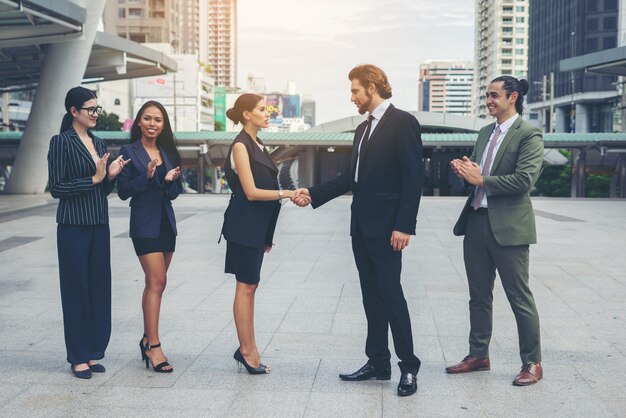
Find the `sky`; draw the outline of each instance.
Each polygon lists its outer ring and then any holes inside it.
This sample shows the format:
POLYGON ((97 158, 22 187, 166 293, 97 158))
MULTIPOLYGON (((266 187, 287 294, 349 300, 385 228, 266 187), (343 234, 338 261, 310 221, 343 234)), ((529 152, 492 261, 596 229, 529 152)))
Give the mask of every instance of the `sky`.
POLYGON ((249 74, 265 79, 266 90, 283 92, 289 79, 295 82, 299 94, 312 94, 316 102, 316 124, 358 114, 356 108, 350 101, 350 83, 347 76, 353 66, 365 63, 376 64, 386 72, 393 90, 391 101, 396 107, 406 110, 418 110, 418 94, 419 65, 430 59, 444 59, 473 60, 474 40, 474 0, 275 0, 268 2, 257 0, 238 0, 238 84, 245 89, 249 74))

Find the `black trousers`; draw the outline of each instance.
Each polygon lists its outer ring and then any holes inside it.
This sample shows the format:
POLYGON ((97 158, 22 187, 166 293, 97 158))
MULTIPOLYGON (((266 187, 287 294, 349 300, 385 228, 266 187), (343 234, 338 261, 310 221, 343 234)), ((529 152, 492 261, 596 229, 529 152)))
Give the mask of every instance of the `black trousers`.
POLYGON ((108 225, 83 226, 65 225, 59 224, 57 230, 57 243, 65 340, 67 353, 67 361, 72 364, 78 364, 93 360, 102 359, 110 338, 111 330, 111 277, 110 254, 110 233, 108 225))
POLYGON ((389 238, 365 238, 358 234, 352 237, 352 244, 355 260, 359 275, 364 308, 368 324, 366 347, 366 354, 370 364, 376 367, 389 367, 391 355, 388 346, 388 330, 390 325, 396 354, 400 360, 398 364, 402 372, 408 372, 417 373, 421 362, 414 354, 410 319, 407 305, 400 282, 401 274, 401 252, 393 251, 389 238))

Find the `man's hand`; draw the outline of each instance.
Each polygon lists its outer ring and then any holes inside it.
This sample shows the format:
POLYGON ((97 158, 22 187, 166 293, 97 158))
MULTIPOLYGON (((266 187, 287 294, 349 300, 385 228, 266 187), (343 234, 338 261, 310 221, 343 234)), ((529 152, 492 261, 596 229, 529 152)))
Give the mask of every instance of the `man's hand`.
POLYGON ((481 174, 481 169, 479 165, 471 161, 466 156, 461 160, 457 160, 457 167, 462 177, 469 183, 473 185, 479 186, 483 186, 483 177, 481 174))
POLYGON ((300 188, 295 190, 295 195, 293 199, 292 200, 293 203, 300 207, 305 207, 309 205, 311 201, 309 190, 306 188, 300 188))
POLYGON ((390 243, 394 250, 395 251, 401 251, 409 245, 410 238, 410 234, 399 231, 393 230, 391 238, 390 243))

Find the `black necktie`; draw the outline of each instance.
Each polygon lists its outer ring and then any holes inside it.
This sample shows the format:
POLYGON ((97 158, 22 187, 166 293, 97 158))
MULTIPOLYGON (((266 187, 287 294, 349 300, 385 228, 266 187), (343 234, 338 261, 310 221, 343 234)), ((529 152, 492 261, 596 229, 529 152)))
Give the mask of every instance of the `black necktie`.
POLYGON ((372 122, 374 118, 372 115, 369 115, 367 119, 367 125, 365 133, 362 140, 365 144, 368 141, 371 131, 372 122))

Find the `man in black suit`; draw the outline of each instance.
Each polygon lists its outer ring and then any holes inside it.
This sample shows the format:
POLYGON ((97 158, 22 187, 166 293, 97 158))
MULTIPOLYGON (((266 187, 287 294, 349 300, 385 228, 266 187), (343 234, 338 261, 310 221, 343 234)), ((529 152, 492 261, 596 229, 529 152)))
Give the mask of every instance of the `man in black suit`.
POLYGON ((416 219, 424 177, 422 161, 422 148, 419 123, 411 114, 395 108, 388 100, 391 96, 391 88, 384 72, 373 64, 354 67, 349 74, 351 85, 351 100, 358 108, 360 114, 369 113, 368 119, 357 127, 354 138, 351 160, 343 175, 307 189, 298 189, 296 203, 303 205, 309 202, 316 208, 333 199, 350 191, 353 195, 351 223, 352 247, 359 275, 365 312, 368 323, 366 346, 367 363, 353 374, 339 374, 344 381, 389 380, 391 375, 390 354, 388 347, 388 329, 390 325, 401 372, 398 396, 412 395, 417 389, 416 378, 421 362, 414 354, 410 317, 401 284, 401 251, 409 245, 410 235, 415 235, 416 219))

